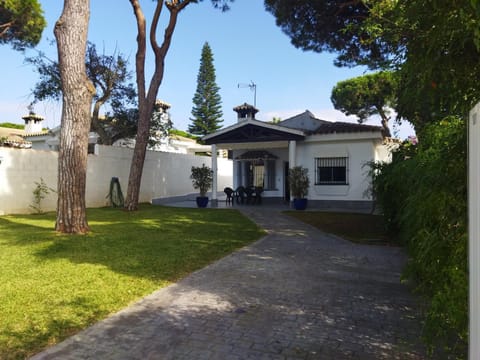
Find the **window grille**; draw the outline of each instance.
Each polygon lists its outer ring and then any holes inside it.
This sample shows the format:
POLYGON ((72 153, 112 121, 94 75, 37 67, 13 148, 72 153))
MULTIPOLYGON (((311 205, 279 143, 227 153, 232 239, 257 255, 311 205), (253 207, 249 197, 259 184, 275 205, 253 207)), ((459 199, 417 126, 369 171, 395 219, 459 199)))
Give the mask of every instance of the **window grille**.
POLYGON ((327 158, 315 158, 315 167, 316 171, 315 178, 315 185, 329 185, 348 184, 348 157, 329 157, 327 158))

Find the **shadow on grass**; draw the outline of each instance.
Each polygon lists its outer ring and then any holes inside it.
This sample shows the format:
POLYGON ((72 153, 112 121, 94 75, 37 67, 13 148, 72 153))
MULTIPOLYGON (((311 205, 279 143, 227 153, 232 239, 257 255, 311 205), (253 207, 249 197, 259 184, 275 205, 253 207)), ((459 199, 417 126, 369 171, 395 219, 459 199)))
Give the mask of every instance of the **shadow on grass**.
POLYGON ((285 211, 284 213, 299 220, 315 227, 327 233, 333 234, 355 243, 367 245, 400 246, 397 242, 393 241, 387 234, 385 229, 383 216, 379 215, 356 213, 333 212, 317 211, 285 211))
POLYGON ((421 327, 417 318, 416 303, 406 287, 399 282, 400 261, 374 262, 399 249, 352 246, 358 252, 345 254, 345 247, 326 245, 316 231, 301 237, 290 236, 292 232, 301 228, 289 223, 290 231, 272 236, 185 279, 176 286, 166 289, 159 298, 145 301, 83 333, 79 342, 73 341, 53 350, 53 358, 67 355, 73 358, 135 358, 144 356, 159 359, 194 358, 206 357, 226 359, 237 353, 243 358, 262 358, 266 354, 272 358, 361 359, 424 359, 425 352, 419 341, 421 327))
POLYGON ((48 344, 54 344, 59 342, 85 328, 95 323, 98 319, 108 315, 108 312, 102 311, 92 312, 93 303, 84 297, 76 297, 69 302, 62 305, 76 308, 76 316, 68 318, 59 316, 53 311, 49 315, 47 320, 44 320, 40 323, 34 319, 32 319, 21 327, 12 326, 2 329, 2 333, 0 336, 0 359, 6 360, 15 359, 25 359, 35 354, 40 349, 48 344))
POLYGON ((73 263, 101 264, 116 272, 137 277, 143 277, 173 281, 259 238, 263 233, 256 225, 235 210, 166 208, 155 206, 142 205, 141 210, 136 212, 126 212, 117 208, 88 209, 88 216, 91 232, 86 235, 62 235, 53 231, 54 221, 54 214, 34 215, 21 215, 9 218, 0 218, 1 234, 10 244, 29 246, 35 243, 47 243, 34 254, 43 259, 67 259, 73 263))
POLYGON ((7 216, 0 218, 0 264, 2 268, 0 291, 0 300, 4 300, 0 311, 0 358, 20 359, 64 338, 113 312, 117 311, 137 299, 208 264, 261 237, 263 233, 255 224, 234 210, 164 208, 143 205, 140 211, 132 213, 117 209, 88 209, 88 216, 91 232, 86 235, 61 235, 53 231, 55 214, 7 216))

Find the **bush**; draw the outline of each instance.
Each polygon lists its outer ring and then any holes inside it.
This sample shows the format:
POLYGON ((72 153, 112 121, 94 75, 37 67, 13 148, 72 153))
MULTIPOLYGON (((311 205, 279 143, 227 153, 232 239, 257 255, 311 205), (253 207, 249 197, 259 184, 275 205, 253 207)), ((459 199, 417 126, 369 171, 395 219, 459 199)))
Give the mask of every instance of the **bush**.
POLYGON ((300 166, 295 166, 289 170, 288 176, 288 180, 290 185, 290 190, 292 194, 295 199, 300 199, 304 198, 308 195, 309 183, 310 185, 308 174, 308 169, 300 166))
POLYGON ((404 275, 414 281, 417 290, 424 296, 426 307, 424 337, 432 353, 438 346, 449 355, 462 358, 466 357, 468 341, 468 292, 467 231, 467 189, 466 122, 456 117, 448 117, 439 123, 427 126, 423 133, 418 147, 406 142, 396 151, 390 164, 376 164, 373 169, 374 177, 373 186, 376 197, 384 212, 387 229, 406 245, 411 259, 404 275))
POLYGON ((191 174, 190 178, 192 179, 192 184, 195 189, 199 189, 200 196, 205 197, 207 192, 211 188, 213 181, 213 171, 208 167, 203 164, 202 163, 202 167, 198 167, 192 166, 191 170, 191 174))

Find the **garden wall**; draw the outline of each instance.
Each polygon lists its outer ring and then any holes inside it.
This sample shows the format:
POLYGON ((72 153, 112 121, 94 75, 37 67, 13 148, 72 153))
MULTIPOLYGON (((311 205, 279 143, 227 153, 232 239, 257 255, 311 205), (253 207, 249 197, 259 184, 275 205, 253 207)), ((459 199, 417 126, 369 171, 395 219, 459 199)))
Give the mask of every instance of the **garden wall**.
MULTIPOLYGON (((41 177, 50 188, 57 189, 57 167, 58 153, 53 151, 47 151, 27 149, 15 149, 0 147, 0 215, 26 213, 32 212, 30 206, 33 202, 33 191, 41 177)), ((192 187, 190 176, 191 166, 211 165, 211 157, 148 151, 145 162, 141 185, 140 202, 149 202, 153 199, 187 195, 197 192, 192 187)), ((118 177, 125 197, 127 188, 128 178, 133 150, 124 148, 96 145, 95 153, 88 156, 86 200, 87 207, 99 207, 109 205, 106 198, 112 177, 118 177)), ((232 186, 232 164, 230 160, 218 158, 218 189, 222 189, 226 186, 232 186)), ((41 204, 43 211, 55 210, 57 198, 55 192, 47 195, 41 204)))

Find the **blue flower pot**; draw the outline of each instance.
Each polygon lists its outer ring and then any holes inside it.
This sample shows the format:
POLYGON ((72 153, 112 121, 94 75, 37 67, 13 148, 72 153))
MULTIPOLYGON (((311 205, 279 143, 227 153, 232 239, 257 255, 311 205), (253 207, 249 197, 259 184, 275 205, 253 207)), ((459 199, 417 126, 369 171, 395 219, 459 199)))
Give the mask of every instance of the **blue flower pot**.
POLYGON ((204 197, 198 196, 197 198, 196 196, 196 201, 197 205, 199 208, 203 208, 207 207, 207 206, 209 199, 208 197, 204 197))
POLYGON ((294 208, 297 210, 305 210, 307 206, 307 199, 305 198, 301 198, 299 199, 294 199, 293 202, 294 208))

